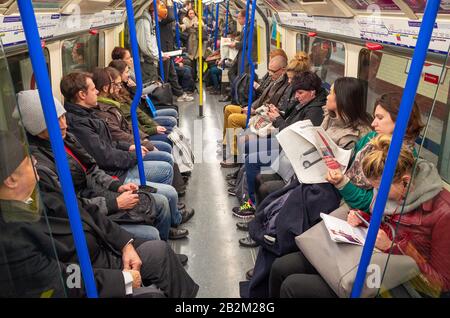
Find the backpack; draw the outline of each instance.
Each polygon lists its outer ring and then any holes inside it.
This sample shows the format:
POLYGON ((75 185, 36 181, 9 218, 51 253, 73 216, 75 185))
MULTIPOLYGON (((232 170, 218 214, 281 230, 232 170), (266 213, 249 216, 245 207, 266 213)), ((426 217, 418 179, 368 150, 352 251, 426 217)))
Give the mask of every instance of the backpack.
MULTIPOLYGON (((250 75, 246 73, 242 73, 244 74, 238 76, 235 81, 233 85, 234 87, 234 93, 233 100, 237 105, 241 105, 243 107, 247 106, 248 104, 250 80, 250 75)), ((255 95, 255 91, 253 95, 254 97, 255 95)))
POLYGON ((157 215, 155 200, 152 193, 157 192, 155 188, 145 185, 144 186, 140 186, 136 193, 138 194, 139 198, 139 203, 133 208, 129 210, 119 212, 115 214, 109 216, 111 220, 117 223, 122 224, 137 224, 154 225, 157 215))

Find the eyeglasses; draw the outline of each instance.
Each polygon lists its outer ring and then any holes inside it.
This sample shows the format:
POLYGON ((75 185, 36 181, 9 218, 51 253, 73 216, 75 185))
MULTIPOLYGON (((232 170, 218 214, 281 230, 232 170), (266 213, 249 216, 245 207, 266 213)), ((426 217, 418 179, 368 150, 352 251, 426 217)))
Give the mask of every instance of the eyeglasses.
POLYGON ((111 82, 111 86, 112 85, 117 88, 122 88, 122 86, 123 88, 122 83, 111 82))
POLYGON ((282 69, 282 67, 278 69, 274 71, 275 70, 272 70, 268 69, 268 73, 270 74, 274 74, 278 72, 282 69))

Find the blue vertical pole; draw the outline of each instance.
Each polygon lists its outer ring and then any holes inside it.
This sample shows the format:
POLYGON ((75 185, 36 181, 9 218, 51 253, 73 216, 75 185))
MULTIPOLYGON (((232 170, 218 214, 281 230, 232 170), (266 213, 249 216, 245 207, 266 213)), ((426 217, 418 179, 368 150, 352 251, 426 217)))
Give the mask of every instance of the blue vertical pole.
POLYGON ((158 49, 159 61, 160 75, 163 82, 165 81, 164 67, 161 49, 160 30, 159 26, 158 11, 158 6, 156 2, 156 1, 153 2, 154 12, 155 26, 156 32, 158 49))
POLYGON ((227 37, 228 33, 228 26, 229 10, 229 0, 227 0, 226 9, 225 26, 224 37, 227 37))
POLYGON ((178 6, 177 2, 174 2, 174 14, 176 26, 175 30, 176 32, 176 40, 177 48, 180 49, 181 45, 180 37, 179 20, 178 11, 177 4, 178 6))
POLYGON ((242 30, 243 34, 244 32, 243 36, 241 36, 242 41, 242 45, 241 58, 242 56, 239 74, 241 75, 244 71, 245 67, 245 55, 247 43, 247 34, 249 18, 249 14, 250 2, 253 0, 247 0, 246 7, 246 11, 245 24, 242 30))
POLYGON ((84 281, 87 296, 91 298, 97 298, 98 296, 89 253, 86 242, 78 208, 78 204, 73 185, 72 179, 67 160, 56 111, 46 64, 43 53, 36 20, 31 0, 19 0, 18 5, 32 65, 37 85, 39 89, 39 94, 50 139, 51 146, 55 157, 55 161, 63 195, 66 206, 77 254, 81 269, 82 276, 84 281))
POLYGON ((209 7, 210 6, 206 5, 204 11, 205 20, 205 24, 206 26, 208 25, 209 11, 209 7))
MULTIPOLYGON (((250 69, 250 81, 249 90, 248 97, 249 95, 248 102, 248 106, 246 124, 246 128, 248 128, 249 120, 250 120, 253 98, 253 89, 255 74, 255 68, 252 57, 253 41, 253 37, 255 17, 256 7, 256 1, 258 0, 252 0, 252 9, 250 21, 250 25, 248 41, 248 48, 247 53, 248 57, 248 61, 250 69)), ((244 44, 246 44, 245 41, 244 44)))
POLYGON ((401 102, 400 107, 389 150, 378 193, 374 207, 366 240, 361 257, 354 285, 352 290, 351 297, 356 298, 360 297, 364 284, 368 266, 370 262, 373 250, 391 185, 395 171, 404 136, 406 131, 415 96, 421 76, 423 65, 425 61, 429 44, 434 26, 437 14, 439 8, 440 0, 428 0, 426 6, 411 64, 411 68, 406 83, 401 102))
POLYGON ((214 41, 214 50, 217 50, 217 42, 219 26, 219 3, 217 3, 216 6, 216 11, 215 24, 214 41))
POLYGON ((133 4, 132 0, 126 0, 127 18, 129 28, 130 40, 136 79, 136 90, 131 106, 131 118, 133 134, 135 144, 135 148, 138 165, 139 175, 141 185, 146 185, 146 180, 141 149, 141 145, 140 138, 137 115, 137 108, 139 104, 142 93, 143 86, 141 68, 139 60, 139 52, 137 38, 136 33, 136 29, 134 21, 134 13, 133 4))

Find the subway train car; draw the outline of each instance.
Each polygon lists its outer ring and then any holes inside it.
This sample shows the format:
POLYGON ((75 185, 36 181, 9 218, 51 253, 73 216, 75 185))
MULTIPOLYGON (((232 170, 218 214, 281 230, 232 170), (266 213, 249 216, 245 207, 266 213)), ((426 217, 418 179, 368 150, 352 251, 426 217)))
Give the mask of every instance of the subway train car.
POLYGON ((433 0, 83 0, 0 0, 0 296, 6 298, 126 297, 211 298, 450 298, 450 73, 450 2, 433 0))

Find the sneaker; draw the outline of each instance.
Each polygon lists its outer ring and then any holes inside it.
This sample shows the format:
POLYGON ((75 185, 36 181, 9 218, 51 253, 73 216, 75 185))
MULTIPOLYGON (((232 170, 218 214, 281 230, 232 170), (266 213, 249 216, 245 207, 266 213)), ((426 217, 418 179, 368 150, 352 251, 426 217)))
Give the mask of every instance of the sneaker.
POLYGON ((251 247, 249 248, 257 247, 258 245, 258 243, 252 239, 251 240, 250 236, 249 236, 239 239, 239 244, 244 247, 251 247))
POLYGON ((185 209, 186 206, 185 203, 179 202, 177 204, 177 208, 178 210, 182 210, 185 209))
POLYGON ((256 211, 252 204, 251 204, 247 201, 239 207, 235 207, 232 211, 234 216, 236 216, 240 218, 244 218, 245 219, 253 217, 256 211))
POLYGON ((232 196, 236 196, 236 193, 234 188, 228 188, 228 194, 232 196))
POLYGON ((229 96, 222 96, 221 100, 220 98, 219 101, 220 102, 229 102, 231 101, 231 97, 229 96))
POLYGON ((236 162, 230 161, 232 162, 223 161, 219 163, 222 168, 233 168, 238 167, 242 164, 236 162))
POLYGON ((174 240, 183 238, 187 237, 189 233, 187 229, 179 228, 170 228, 169 233, 169 239, 174 240))
POLYGON ((183 210, 181 210, 182 219, 180 223, 180 224, 184 224, 185 223, 191 219, 195 213, 195 210, 191 208, 186 208, 183 210))
POLYGON ((248 223, 250 222, 237 222, 236 225, 237 229, 244 231, 249 231, 249 227, 248 223))
POLYGON ((186 94, 185 92, 182 96, 184 100, 184 101, 189 102, 194 100, 194 97, 186 94))

